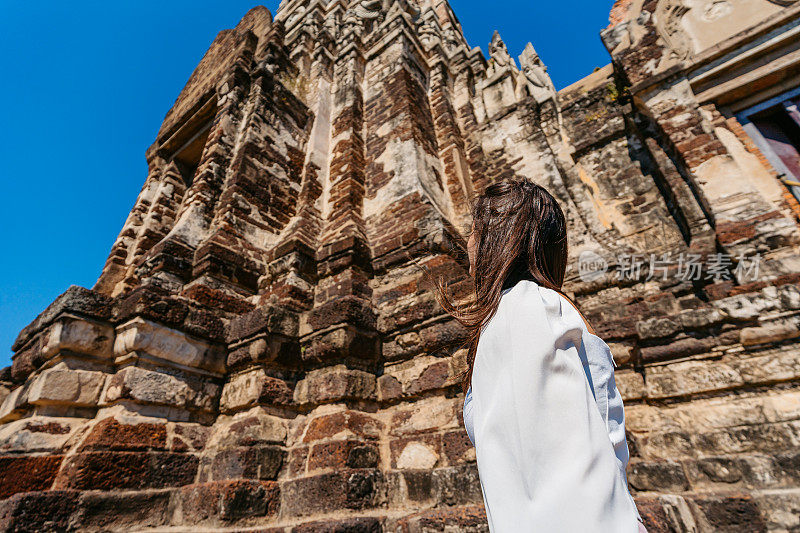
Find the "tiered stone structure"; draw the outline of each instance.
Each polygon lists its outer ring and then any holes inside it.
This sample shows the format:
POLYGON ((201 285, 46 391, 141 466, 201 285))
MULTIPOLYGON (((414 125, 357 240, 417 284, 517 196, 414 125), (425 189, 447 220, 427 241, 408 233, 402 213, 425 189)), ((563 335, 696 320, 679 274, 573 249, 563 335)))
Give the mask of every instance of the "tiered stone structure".
POLYGON ((498 33, 492 38, 489 57, 469 46, 447 0, 283 0, 274 19, 263 6, 249 11, 236 28, 221 32, 179 96, 147 154, 150 174, 93 290, 71 287, 20 333, 2 377, 5 397, 0 412, 0 524, 7 531, 254 528, 265 532, 487 531, 475 458, 460 417, 463 396, 454 378, 465 367, 464 352, 448 350, 464 333, 436 304, 424 268, 447 279, 458 296, 470 293, 461 235, 469 225, 469 202, 488 184, 513 175, 543 184, 558 197, 569 219, 572 258, 566 286, 616 355, 618 384, 624 396, 632 456, 628 477, 650 531, 796 531, 800 526, 800 234, 797 202, 736 112, 796 88, 800 5, 790 0, 618 0, 602 36, 613 63, 558 93, 531 44, 516 63, 498 33), (633 254, 697 254, 705 265, 719 253, 733 256, 732 264, 687 280, 672 265, 656 275, 618 279, 613 274, 633 254), (578 267, 589 252, 610 274, 586 275, 578 267), (762 258, 757 279, 737 266, 762 258))

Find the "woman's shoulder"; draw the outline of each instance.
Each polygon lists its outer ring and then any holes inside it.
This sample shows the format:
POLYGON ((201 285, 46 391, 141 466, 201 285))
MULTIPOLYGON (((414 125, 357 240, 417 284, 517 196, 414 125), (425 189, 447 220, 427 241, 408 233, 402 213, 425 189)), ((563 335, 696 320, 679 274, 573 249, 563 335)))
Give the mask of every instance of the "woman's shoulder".
POLYGON ((569 307, 570 305, 562 295, 556 291, 543 286, 532 280, 525 279, 518 282, 513 286, 504 290, 501 299, 501 303, 505 303, 507 306, 530 305, 543 305, 548 315, 560 316, 565 312, 564 304, 569 307))
POLYGON ((523 309, 537 308, 539 315, 544 317, 552 330, 556 330, 571 337, 575 337, 575 341, 580 343, 579 338, 586 334, 593 335, 589 330, 583 317, 574 305, 560 292, 543 286, 532 280, 521 280, 512 287, 504 291, 501 300, 501 306, 505 307, 505 312, 519 315, 523 309))
POLYGON ((541 293, 540 289, 546 289, 532 280, 520 280, 512 286, 503 290, 501 296, 501 302, 506 301, 514 301, 522 299, 529 299, 533 297, 541 298, 541 293))

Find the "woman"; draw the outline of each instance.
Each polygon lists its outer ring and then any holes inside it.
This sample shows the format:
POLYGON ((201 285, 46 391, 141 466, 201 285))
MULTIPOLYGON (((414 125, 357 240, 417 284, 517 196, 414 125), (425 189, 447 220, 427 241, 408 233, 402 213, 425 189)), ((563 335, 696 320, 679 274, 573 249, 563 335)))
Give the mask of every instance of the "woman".
POLYGON ((597 336, 580 313, 561 292, 567 261, 567 236, 565 216, 555 200, 544 188, 523 179, 490 185, 473 208, 473 229, 467 245, 470 267, 475 282, 476 302, 466 307, 456 307, 448 299, 441 284, 437 292, 441 303, 469 332, 468 368, 463 377, 465 426, 476 451, 478 469, 490 531, 494 533, 539 532, 570 533, 636 533, 645 529, 627 486, 625 470, 628 460, 622 401, 614 381, 613 358, 607 345, 597 336))

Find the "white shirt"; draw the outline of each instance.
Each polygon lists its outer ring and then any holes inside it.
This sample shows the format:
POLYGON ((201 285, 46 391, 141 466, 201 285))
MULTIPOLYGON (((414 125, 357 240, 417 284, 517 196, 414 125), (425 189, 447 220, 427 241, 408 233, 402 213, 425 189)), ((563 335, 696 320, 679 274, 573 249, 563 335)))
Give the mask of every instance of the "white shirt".
POLYGON ((589 332, 577 310, 560 294, 530 281, 522 281, 504 291, 496 313, 482 331, 475 359, 472 380, 464 403, 464 422, 469 437, 476 449, 477 463, 489 528, 492 533, 548 532, 569 533, 635 533, 639 531, 639 515, 628 489, 625 471, 629 456, 625 434, 623 404, 614 380, 613 358, 607 344, 589 332))

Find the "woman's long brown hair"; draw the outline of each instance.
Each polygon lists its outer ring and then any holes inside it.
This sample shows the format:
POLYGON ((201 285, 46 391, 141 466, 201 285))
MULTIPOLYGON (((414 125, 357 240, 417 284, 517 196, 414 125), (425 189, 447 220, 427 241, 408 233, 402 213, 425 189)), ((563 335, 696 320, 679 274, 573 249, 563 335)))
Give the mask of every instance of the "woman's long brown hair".
POLYGON ((542 286, 561 292, 566 270, 568 251, 566 219, 555 198, 544 188, 524 179, 513 179, 490 185, 476 201, 472 210, 475 241, 474 280, 474 301, 464 305, 456 305, 449 297, 444 283, 439 279, 436 283, 436 296, 442 308, 465 327, 468 333, 467 370, 459 377, 465 394, 470 384, 481 330, 495 314, 504 290, 523 280, 531 280, 542 286))

